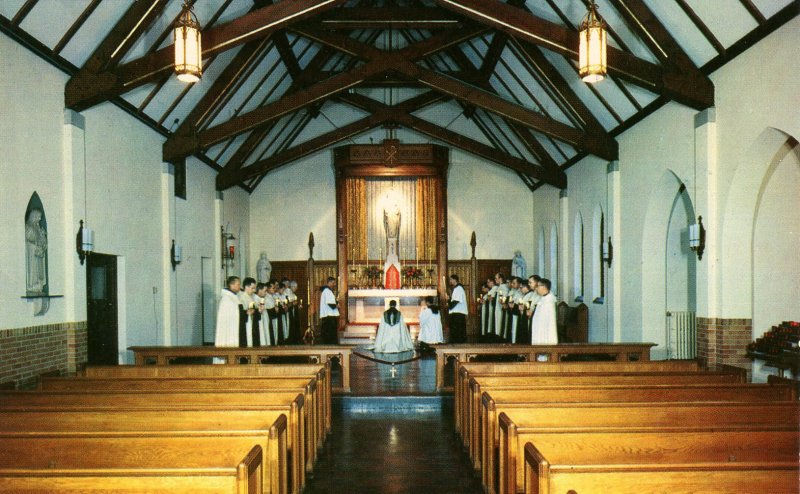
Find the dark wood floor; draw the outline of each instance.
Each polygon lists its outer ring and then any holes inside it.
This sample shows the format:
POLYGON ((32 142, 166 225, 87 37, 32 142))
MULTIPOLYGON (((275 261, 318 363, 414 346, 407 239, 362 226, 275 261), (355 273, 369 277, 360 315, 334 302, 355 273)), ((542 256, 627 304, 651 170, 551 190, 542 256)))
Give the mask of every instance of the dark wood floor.
MULTIPOLYGON (((334 397, 332 431, 305 491, 310 494, 347 493, 381 494, 422 493, 481 494, 480 479, 474 476, 471 465, 454 433, 452 396, 437 396, 435 388, 435 356, 428 355, 409 363, 395 365, 396 373, 392 375, 391 366, 353 355, 351 362, 351 395, 334 397)), ((409 359, 417 354, 377 355, 365 350, 364 355, 387 361, 397 361, 409 359)))

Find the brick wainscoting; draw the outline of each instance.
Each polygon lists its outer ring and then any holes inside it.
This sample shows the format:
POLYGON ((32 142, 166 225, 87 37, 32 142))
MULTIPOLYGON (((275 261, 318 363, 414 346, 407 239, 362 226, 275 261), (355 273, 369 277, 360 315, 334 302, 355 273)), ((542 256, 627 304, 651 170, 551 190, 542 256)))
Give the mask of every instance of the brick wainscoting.
POLYGON ((751 370, 751 361, 746 356, 746 345, 752 341, 752 319, 744 319, 704 318, 697 317, 697 343, 698 357, 704 360, 709 367, 715 367, 721 364, 731 365, 748 369, 748 375, 751 370))
POLYGON ((0 329, 0 384, 12 382, 19 388, 27 388, 35 384, 39 375, 55 371, 62 373, 73 373, 87 361, 87 340, 86 321, 81 321, 11 329, 0 329))

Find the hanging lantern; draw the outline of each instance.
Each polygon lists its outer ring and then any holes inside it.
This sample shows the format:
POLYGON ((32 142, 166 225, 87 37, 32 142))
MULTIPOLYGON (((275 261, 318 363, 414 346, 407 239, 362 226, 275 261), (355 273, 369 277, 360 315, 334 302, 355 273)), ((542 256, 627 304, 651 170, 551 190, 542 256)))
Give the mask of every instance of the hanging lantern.
POLYGON ((188 83, 194 83, 199 81, 202 74, 202 54, 200 25, 188 2, 184 2, 183 9, 175 25, 174 32, 175 62, 175 71, 179 80, 188 83))
POLYGON ((590 1, 589 10, 581 23, 579 31, 579 74, 583 81, 593 83, 603 80, 607 72, 607 60, 606 56, 607 36, 605 21, 598 15, 595 1, 590 1))

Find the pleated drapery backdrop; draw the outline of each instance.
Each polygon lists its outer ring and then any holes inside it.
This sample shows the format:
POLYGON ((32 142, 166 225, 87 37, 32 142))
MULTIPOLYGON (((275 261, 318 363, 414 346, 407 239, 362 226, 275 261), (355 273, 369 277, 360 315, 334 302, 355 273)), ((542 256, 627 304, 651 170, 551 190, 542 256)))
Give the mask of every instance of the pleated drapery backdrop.
POLYGON ((436 237, 437 227, 436 223, 437 213, 437 189, 440 179, 435 177, 422 177, 416 180, 416 251, 419 255, 418 260, 434 260, 436 256, 436 237))
POLYGON ((375 259, 379 257, 386 258, 386 238, 384 226, 384 209, 389 209, 395 204, 400 208, 401 218, 399 237, 399 255, 402 261, 409 259, 414 260, 416 253, 416 231, 417 209, 416 192, 417 178, 366 178, 366 196, 367 252, 371 259, 375 259))
POLYGON ((345 183, 346 193, 348 198, 347 205, 348 230, 347 231, 347 254, 351 262, 358 261, 363 261, 367 259, 367 206, 366 183, 365 178, 346 178, 345 183))

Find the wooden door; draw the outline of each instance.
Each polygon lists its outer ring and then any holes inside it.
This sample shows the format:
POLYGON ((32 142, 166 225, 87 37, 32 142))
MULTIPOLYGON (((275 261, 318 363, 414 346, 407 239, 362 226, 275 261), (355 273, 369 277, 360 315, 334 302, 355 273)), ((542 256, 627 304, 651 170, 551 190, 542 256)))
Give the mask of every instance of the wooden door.
POLYGON ((117 256, 98 254, 91 254, 87 259, 87 310, 88 328, 87 333, 88 365, 116 365, 118 361, 118 329, 117 272, 117 256))

